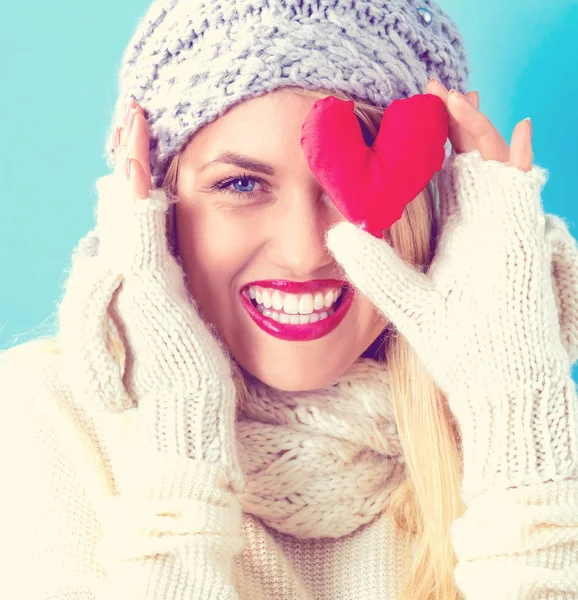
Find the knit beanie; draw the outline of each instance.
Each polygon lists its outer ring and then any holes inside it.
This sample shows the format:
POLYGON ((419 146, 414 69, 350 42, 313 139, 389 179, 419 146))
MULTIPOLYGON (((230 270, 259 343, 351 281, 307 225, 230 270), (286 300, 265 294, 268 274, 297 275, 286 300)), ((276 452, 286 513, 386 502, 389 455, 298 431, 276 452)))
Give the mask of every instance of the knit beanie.
POLYGON ((285 86, 347 93, 353 98, 386 108, 395 100, 423 93, 430 78, 435 77, 446 86, 465 93, 469 71, 465 49, 457 27, 443 10, 431 0, 155 0, 141 20, 124 54, 119 76, 119 95, 107 140, 106 153, 108 165, 113 166, 112 132, 132 96, 144 109, 150 133, 150 157, 153 185, 160 188, 170 162, 199 128, 215 119, 236 103, 285 86))

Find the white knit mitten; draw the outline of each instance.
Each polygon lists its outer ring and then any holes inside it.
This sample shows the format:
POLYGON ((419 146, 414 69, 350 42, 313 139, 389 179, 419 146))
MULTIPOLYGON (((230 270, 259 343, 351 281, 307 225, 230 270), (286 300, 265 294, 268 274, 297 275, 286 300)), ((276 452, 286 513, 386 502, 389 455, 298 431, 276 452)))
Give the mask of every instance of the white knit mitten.
MULTIPOLYGON (((427 275, 405 262, 389 244, 344 221, 328 232, 327 244, 351 280, 400 331, 420 357, 433 378, 448 397, 449 405, 461 428, 464 457, 464 493, 467 497, 498 486, 504 488, 566 478, 576 472, 578 450, 576 389, 569 372, 570 360, 565 348, 573 349, 574 337, 565 345, 562 341, 560 321, 571 319, 565 330, 576 331, 576 296, 569 298, 562 292, 564 312, 560 320, 552 275, 553 256, 556 252, 555 236, 548 234, 540 194, 548 173, 536 165, 529 173, 496 161, 485 161, 477 150, 449 157, 439 176, 442 229, 437 252, 427 275)), ((574 283, 563 290, 576 289, 574 283)))
POLYGON ((75 380, 96 406, 117 412, 138 405, 137 425, 141 434, 161 452, 206 462, 224 467, 234 487, 242 489, 243 477, 237 456, 235 438, 235 388, 232 378, 229 358, 200 316, 185 284, 183 271, 167 247, 166 224, 169 201, 163 190, 154 189, 148 199, 131 198, 128 185, 113 174, 98 180, 97 230, 99 238, 96 257, 76 256, 65 296, 60 308, 61 328, 65 348, 74 354, 75 380), (123 380, 119 378, 119 365, 109 351, 112 321, 125 347, 126 361, 123 380))

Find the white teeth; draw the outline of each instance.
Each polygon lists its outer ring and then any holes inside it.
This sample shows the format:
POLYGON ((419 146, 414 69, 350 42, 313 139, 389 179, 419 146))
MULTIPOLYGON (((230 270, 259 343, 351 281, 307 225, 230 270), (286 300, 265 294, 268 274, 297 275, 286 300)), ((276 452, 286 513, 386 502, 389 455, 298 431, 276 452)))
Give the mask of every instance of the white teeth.
POLYGON ((271 318, 274 313, 280 321, 299 325, 302 321, 300 317, 311 315, 312 319, 303 322, 303 324, 326 318, 333 312, 332 306, 341 295, 343 288, 339 287, 321 292, 300 294, 290 294, 268 288, 262 288, 258 286, 250 286, 246 295, 255 302, 259 311, 271 318), (295 316, 295 319, 280 320, 282 315, 295 316))
POLYGON ((281 293, 277 290, 275 290, 272 295, 272 305, 274 309, 279 311, 283 309, 284 301, 281 293))
POLYGON ((291 315, 296 315, 299 311, 299 299, 296 295, 290 294, 286 294, 284 299, 283 308, 284 312, 291 315))
POLYGON ((263 315, 283 324, 302 325, 316 322, 326 318, 334 313, 333 309, 319 313, 315 313, 308 315, 288 315, 284 313, 280 313, 265 308, 261 311, 263 315))
POLYGON ((324 295, 319 292, 315 294, 314 299, 314 309, 317 310, 322 309, 324 306, 324 295))
POLYGON ((265 307, 266 308, 270 308, 272 305, 272 296, 270 290, 264 289, 262 291, 262 302, 265 307))
POLYGON ((302 315, 310 315, 313 311, 313 294, 303 294, 299 301, 299 310, 298 312, 302 315))

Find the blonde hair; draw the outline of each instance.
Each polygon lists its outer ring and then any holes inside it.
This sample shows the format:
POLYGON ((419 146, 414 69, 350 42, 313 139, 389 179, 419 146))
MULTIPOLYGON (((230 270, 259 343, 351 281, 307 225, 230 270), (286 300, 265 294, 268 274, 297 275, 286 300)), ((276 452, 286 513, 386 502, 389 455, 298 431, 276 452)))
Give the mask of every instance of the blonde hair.
MULTIPOLYGON (((463 513, 464 507, 459 491, 462 477, 461 444, 459 430, 448 407, 446 398, 432 379, 419 358, 391 323, 382 336, 376 358, 387 365, 394 412, 406 467, 404 480, 393 490, 386 514, 407 543, 406 547, 413 548, 412 563, 404 579, 402 592, 397 600, 455 600, 463 598, 455 583, 453 575, 456 561, 449 533, 451 523, 463 513)), ((436 176, 405 209, 402 217, 386 232, 400 256, 420 270, 426 271, 434 255, 437 236, 434 214, 437 209, 436 176)), ((360 122, 367 142, 371 143, 377 134, 384 109, 361 101, 339 91, 314 91, 293 87, 296 93, 314 98, 321 98, 332 95, 345 100, 355 100, 354 111, 360 122)), ((179 161, 178 153, 170 163, 162 187, 175 196, 179 161)), ((234 363, 234 377, 238 391, 238 412, 248 399, 241 368, 234 363)), ((175 216, 171 210, 168 225, 168 236, 176 252, 175 216)), ((123 361, 123 347, 117 347, 123 361)))

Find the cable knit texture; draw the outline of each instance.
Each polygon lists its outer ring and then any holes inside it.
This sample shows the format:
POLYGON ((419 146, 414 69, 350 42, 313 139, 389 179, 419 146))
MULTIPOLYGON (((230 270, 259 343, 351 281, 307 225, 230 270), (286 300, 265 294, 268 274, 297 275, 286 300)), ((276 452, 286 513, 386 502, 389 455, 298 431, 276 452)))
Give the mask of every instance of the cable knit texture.
MULTIPOLYGON (((226 355, 182 294, 182 282, 167 275, 168 250, 160 243, 152 254, 140 251, 115 264, 101 243, 79 245, 61 306, 60 354, 42 353, 41 342, 31 342, 1 354, 0 476, 10 485, 2 500, 2 598, 45 600, 187 599, 394 600, 413 557, 413 544, 403 542, 382 510, 404 466, 392 417, 386 366, 361 359, 323 391, 278 393, 253 381, 246 413, 234 424, 229 384, 221 382, 217 396, 205 384, 197 363, 207 368, 207 381, 215 381, 217 368, 227 382, 226 355), (136 381, 115 359, 109 342, 114 334, 143 346, 136 381), (155 345, 187 338, 189 346, 169 352, 155 345), (151 319, 150 341, 127 329, 142 326, 151 319), (131 315, 118 309, 122 287, 131 315), (165 377, 200 383, 183 386, 165 377), (155 255, 155 266, 139 257, 155 255), (154 387, 139 384, 141 376, 154 387)), ((459 332, 443 310, 435 313, 448 332, 444 332, 417 301, 412 305, 437 335, 440 360, 431 369, 447 387, 464 436, 464 514, 453 523, 451 533, 458 561, 455 578, 466 599, 569 600, 578 591, 578 481, 576 477, 576 394, 569 370, 576 355, 577 244, 558 217, 531 220, 529 210, 537 215, 542 172, 519 173, 471 154, 453 162, 445 193, 467 195, 468 203, 488 203, 490 186, 500 219, 516 214, 516 222, 494 219, 490 230, 481 205, 475 215, 500 245, 508 232, 518 231, 527 251, 515 254, 523 287, 516 287, 519 309, 506 313, 513 323, 523 323, 526 337, 509 340, 506 319, 476 324, 474 317, 458 320, 459 332), (493 384, 473 389, 467 381, 482 382, 485 367, 493 384), (551 265, 538 253, 551 251, 551 265)), ((382 304, 384 294, 405 289, 393 278, 382 249, 388 244, 346 224, 328 241, 358 284, 382 304)), ((126 225, 139 233, 133 240, 142 249, 163 238, 165 202, 155 195, 132 211, 127 200, 126 225)), ((517 277, 513 262, 497 248, 488 254, 492 278, 517 277)), ((480 269, 476 254, 454 246, 454 268, 480 269)), ((495 286, 485 301, 500 303, 507 288, 495 286)), ((449 231, 456 212, 445 211, 449 231)), ((465 294, 454 278, 453 295, 465 294)), ((442 251, 438 264, 447 263, 449 254, 442 251)), ((416 299, 420 288, 408 284, 416 299)), ((448 207, 465 201, 452 197, 448 207)))
POLYGON ((322 88, 347 92, 355 98, 387 107, 393 100, 423 93, 429 79, 435 77, 445 85, 465 93, 469 70, 464 45, 456 25, 436 2, 412 0, 213 0, 155 0, 140 21, 124 53, 119 75, 119 94, 106 146, 109 165, 113 166, 112 132, 132 96, 145 111, 150 132, 150 158, 154 186, 160 188, 170 160, 200 127, 214 120, 237 102, 286 85, 315 90, 322 88))
POLYGON ((300 538, 341 537, 351 533, 372 520, 385 510, 390 492, 403 478, 403 459, 391 406, 386 369, 371 359, 361 359, 336 381, 324 389, 311 392, 282 392, 253 381, 248 384, 251 400, 237 425, 240 457, 247 479, 247 485, 239 498, 244 511, 259 517, 264 523, 277 530, 300 538))

